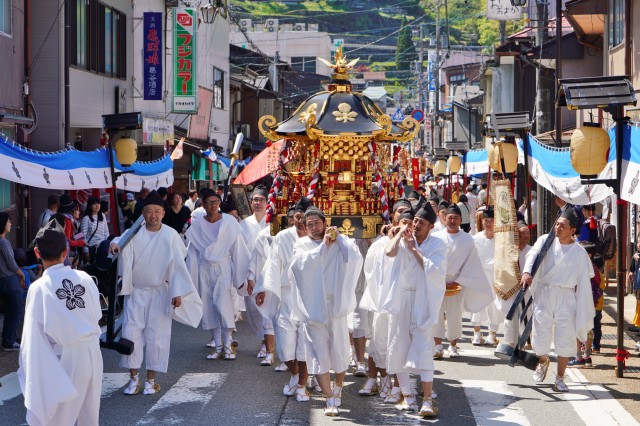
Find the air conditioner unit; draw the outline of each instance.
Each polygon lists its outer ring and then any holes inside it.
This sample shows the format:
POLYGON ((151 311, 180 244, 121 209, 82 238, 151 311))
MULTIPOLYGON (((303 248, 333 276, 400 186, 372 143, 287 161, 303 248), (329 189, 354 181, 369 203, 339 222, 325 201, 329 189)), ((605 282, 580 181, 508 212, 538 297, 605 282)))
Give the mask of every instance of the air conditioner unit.
POLYGON ((306 24, 304 23, 296 23, 293 27, 293 31, 306 31, 306 24))
POLYGON ((239 22, 240 30, 243 32, 252 31, 252 20, 250 19, 240 19, 239 22))
POLYGON ((278 32, 279 26, 279 24, 278 19, 271 18, 267 18, 265 22, 265 31, 268 32, 278 32))
POLYGON ((318 24, 316 23, 312 23, 308 24, 308 31, 317 32, 318 32, 319 28, 318 24))
POLYGON ((250 125, 248 124, 239 124, 235 126, 235 133, 237 134, 241 133, 245 136, 243 137, 250 137, 250 125))

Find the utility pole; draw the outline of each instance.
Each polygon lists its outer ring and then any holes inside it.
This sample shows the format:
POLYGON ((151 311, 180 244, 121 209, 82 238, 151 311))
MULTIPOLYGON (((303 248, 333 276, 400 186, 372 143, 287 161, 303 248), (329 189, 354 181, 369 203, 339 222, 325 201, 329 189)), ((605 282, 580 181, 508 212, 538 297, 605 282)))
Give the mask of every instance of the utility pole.
POLYGON ((434 135, 433 146, 440 148, 442 147, 440 126, 438 121, 439 117, 440 103, 440 30, 440 0, 436 0, 436 35, 435 33, 436 40, 436 63, 434 79, 435 83, 435 97, 434 120, 434 135))
MULTIPOLYGON (((537 89, 536 98, 536 117, 534 117, 537 135, 551 130, 551 123, 549 115, 547 113, 550 102, 550 91, 545 82, 541 77, 541 67, 538 66, 536 74, 536 85, 537 89)), ((541 46, 547 42, 548 36, 548 29, 547 25, 548 17, 548 2, 536 0, 536 16, 535 25, 537 26, 536 37, 536 45, 541 46)))
POLYGON ((423 47, 423 26, 421 22, 419 25, 419 47, 417 69, 417 75, 418 98, 418 109, 425 111, 424 110, 424 99, 423 76, 423 54, 424 56, 423 47))
MULTIPOLYGON (((556 91, 559 86, 559 82, 562 77, 562 0, 556 0, 556 59, 555 63, 556 73, 556 91)), ((556 137, 556 144, 562 144, 562 110, 560 106, 556 106, 556 112, 555 125, 556 129, 555 133, 556 137)))

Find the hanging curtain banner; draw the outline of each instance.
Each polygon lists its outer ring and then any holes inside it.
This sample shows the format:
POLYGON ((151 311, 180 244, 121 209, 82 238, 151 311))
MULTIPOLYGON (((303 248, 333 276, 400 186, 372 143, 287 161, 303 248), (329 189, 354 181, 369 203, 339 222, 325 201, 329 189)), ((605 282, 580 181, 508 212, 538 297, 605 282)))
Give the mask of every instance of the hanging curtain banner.
MULTIPOLYGON (((599 202, 613 194, 613 189, 603 184, 584 186, 579 175, 573 168, 570 161, 570 153, 569 148, 555 148, 542 144, 533 136, 529 134, 529 171, 532 178, 539 184, 568 203, 582 205, 599 202)), ((616 155, 614 129, 610 129, 609 133, 611 141, 611 145, 608 164, 598 177, 598 179, 607 179, 615 177, 615 161, 616 155)), ((524 151, 524 142, 518 139, 517 144, 519 151, 524 151)))
MULTIPOLYGON (((112 187, 108 150, 104 148, 88 152, 69 149, 53 152, 44 152, 31 150, 8 139, 0 134, 0 163, 7 166, 0 168, 0 178, 25 185, 41 188, 45 188, 61 190, 77 190, 89 188, 103 189, 112 187)), ((137 162, 125 170, 117 161, 114 153, 115 171, 133 171, 120 176, 116 182, 117 189, 125 189, 129 191, 139 191, 143 186, 151 189, 170 186, 173 182, 173 163, 168 155, 154 162, 137 162)))
POLYGON ((463 171, 465 175, 478 175, 488 173, 489 171, 488 151, 485 149, 481 150, 471 150, 465 153, 464 157, 463 166, 463 171))
POLYGON ((173 16, 173 49, 174 55, 172 56, 173 84, 173 95, 172 112, 177 113, 197 113, 198 104, 197 99, 197 92, 198 88, 196 76, 197 74, 196 57, 197 9, 193 8, 175 8, 173 16))
POLYGON ((162 100, 163 92, 162 60, 163 56, 162 45, 162 23, 163 21, 161 12, 143 12, 143 68, 144 100, 162 100))
POLYGON ((420 175, 419 159, 417 158, 412 158, 411 161, 413 186, 414 190, 417 190, 420 185, 419 175, 420 175))
MULTIPOLYGON (((624 130, 624 142, 622 156, 622 170, 621 197, 622 199, 635 204, 640 204, 640 188, 637 187, 640 180, 640 129, 636 126, 625 125, 624 130)), ((609 133, 612 140, 612 146, 615 146, 616 135, 613 130, 609 133)))

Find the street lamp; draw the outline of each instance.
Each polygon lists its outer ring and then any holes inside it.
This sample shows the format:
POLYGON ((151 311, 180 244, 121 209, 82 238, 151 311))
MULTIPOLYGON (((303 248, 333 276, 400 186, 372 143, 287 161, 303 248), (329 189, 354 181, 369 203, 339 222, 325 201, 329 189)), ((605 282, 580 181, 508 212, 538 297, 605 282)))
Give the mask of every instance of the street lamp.
POLYGON ((624 144, 624 126, 630 118, 624 116, 624 106, 636 106, 637 101, 634 90, 628 76, 603 76, 601 77, 590 77, 559 80, 556 103, 557 107, 565 106, 571 110, 600 108, 609 113, 616 124, 616 179, 595 179, 583 181, 582 184, 604 184, 612 188, 617 198, 618 210, 616 221, 616 237, 617 243, 616 252, 617 306, 617 329, 616 376, 622 379, 625 364, 625 360, 628 353, 624 348, 624 291, 625 281, 623 257, 623 238, 622 229, 626 219, 626 202, 620 199, 622 184, 622 159, 624 144))
POLYGON ((202 6, 200 6, 200 10, 202 17, 202 21, 205 23, 210 24, 214 23, 215 19, 218 15, 222 15, 226 19, 226 6, 224 0, 214 0, 213 2, 209 2, 202 6))

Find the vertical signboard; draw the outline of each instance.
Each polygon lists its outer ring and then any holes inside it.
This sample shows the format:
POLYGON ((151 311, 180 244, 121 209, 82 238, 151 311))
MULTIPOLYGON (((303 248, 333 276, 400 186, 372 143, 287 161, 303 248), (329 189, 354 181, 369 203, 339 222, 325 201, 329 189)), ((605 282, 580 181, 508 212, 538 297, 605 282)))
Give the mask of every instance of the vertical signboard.
POLYGON ((204 87, 199 87, 198 94, 198 113, 190 116, 188 133, 188 137, 192 139, 207 140, 209 136, 209 127, 210 123, 213 98, 213 91, 204 87))
POLYGON ((520 20, 522 12, 520 7, 511 5, 511 0, 487 0, 486 7, 486 18, 489 20, 508 21, 511 20, 520 20))
POLYGON ((143 12, 143 74, 144 88, 143 92, 144 100, 162 100, 162 35, 162 12, 143 12))
POLYGON ((174 10, 173 23, 173 93, 172 112, 177 113, 197 113, 197 91, 198 87, 196 79, 197 70, 196 63, 196 43, 197 21, 197 10, 194 8, 178 8, 174 10))

